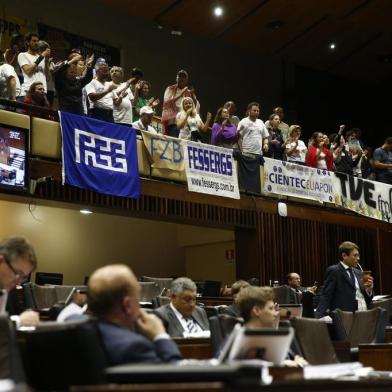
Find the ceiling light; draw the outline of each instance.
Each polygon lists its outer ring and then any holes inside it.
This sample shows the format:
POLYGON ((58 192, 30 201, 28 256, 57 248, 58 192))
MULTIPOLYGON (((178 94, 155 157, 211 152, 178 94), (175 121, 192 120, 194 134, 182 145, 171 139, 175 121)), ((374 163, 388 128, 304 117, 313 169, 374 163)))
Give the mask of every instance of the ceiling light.
POLYGON ((222 7, 215 7, 214 10, 214 15, 218 17, 222 16, 223 12, 223 11, 222 7))
POLYGON ((80 212, 81 214, 88 215, 94 213, 90 210, 86 209, 81 209, 80 212))
POLYGON ((336 44, 334 43, 330 43, 329 48, 329 49, 334 50, 336 48, 336 44))

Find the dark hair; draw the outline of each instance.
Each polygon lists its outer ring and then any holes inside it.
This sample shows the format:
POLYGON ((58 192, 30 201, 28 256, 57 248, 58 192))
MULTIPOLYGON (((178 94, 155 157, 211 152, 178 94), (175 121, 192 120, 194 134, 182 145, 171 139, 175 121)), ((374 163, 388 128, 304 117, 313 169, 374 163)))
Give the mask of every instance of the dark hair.
POLYGON ((136 67, 134 67, 131 72, 131 76, 134 77, 138 77, 142 78, 144 75, 143 71, 140 69, 136 67))
POLYGON ((359 249, 358 245, 354 243, 349 241, 345 241, 339 245, 338 252, 338 256, 340 260, 343 260, 343 254, 344 252, 347 256, 348 255, 355 249, 359 250, 359 249))
MULTIPOLYGON (((36 86, 40 85, 44 86, 42 82, 35 82, 33 83, 32 83, 26 95, 33 100, 35 91, 36 86)), ((33 105, 45 107, 50 108, 50 105, 46 95, 45 93, 43 99, 42 103, 44 104, 40 104, 37 102, 33 102, 33 105)))
MULTIPOLYGON (((220 107, 217 112, 214 120, 215 123, 222 124, 223 121, 222 116, 222 112, 224 109, 227 110, 229 109, 225 107, 220 107)), ((229 118, 228 121, 229 122, 230 122, 229 118)))
POLYGON ((13 34, 10 41, 10 45, 8 45, 12 48, 15 45, 20 41, 25 41, 25 37, 23 35, 15 33, 16 34, 13 34))
POLYGON ((39 38, 39 37, 38 33, 30 32, 28 32, 25 36, 25 41, 29 42, 30 40, 31 42, 32 37, 36 37, 39 38))
POLYGON ((313 133, 311 137, 312 143, 315 147, 318 147, 318 144, 316 144, 317 138, 319 134, 323 135, 323 133, 318 131, 317 131, 313 133))
POLYGON ((274 113, 272 113, 271 115, 270 113, 269 120, 269 121, 273 120, 274 117, 277 116, 279 117, 279 121, 280 120, 280 116, 278 114, 274 113))
POLYGON ((243 288, 251 286, 250 285, 247 281, 241 280, 237 280, 239 281, 234 282, 231 287, 231 294, 234 295, 239 293, 243 288))
POLYGON ((246 114, 248 117, 249 113, 249 112, 253 106, 257 106, 260 110, 260 104, 257 102, 252 102, 248 104, 246 111, 246 114))

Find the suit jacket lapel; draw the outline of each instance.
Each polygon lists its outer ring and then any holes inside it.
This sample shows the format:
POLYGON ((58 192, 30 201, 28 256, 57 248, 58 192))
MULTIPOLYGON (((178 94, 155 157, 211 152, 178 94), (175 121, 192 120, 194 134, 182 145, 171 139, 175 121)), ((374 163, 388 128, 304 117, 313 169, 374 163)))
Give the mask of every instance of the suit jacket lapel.
POLYGON ((182 325, 173 311, 170 306, 171 305, 167 305, 168 307, 168 312, 170 320, 169 321, 175 330, 176 334, 178 333, 181 335, 183 334, 184 330, 182 326, 182 325))
POLYGON ((192 316, 198 324, 202 329, 203 330, 207 329, 206 328, 206 327, 203 321, 204 321, 199 313, 197 309, 195 309, 192 315, 192 316))
POLYGON ((355 289, 356 288, 351 279, 348 272, 343 266, 340 262, 339 265, 339 267, 344 278, 349 283, 351 287, 355 289))

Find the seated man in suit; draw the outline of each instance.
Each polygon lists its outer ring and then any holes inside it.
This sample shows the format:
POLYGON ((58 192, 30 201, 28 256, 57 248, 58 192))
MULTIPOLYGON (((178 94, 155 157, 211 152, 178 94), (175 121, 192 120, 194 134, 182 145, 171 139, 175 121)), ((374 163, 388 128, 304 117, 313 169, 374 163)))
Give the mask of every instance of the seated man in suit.
POLYGON ((240 292, 243 288, 250 286, 251 285, 247 282, 243 280, 239 280, 235 282, 234 282, 231 287, 231 292, 233 300, 233 304, 228 306, 227 307, 222 313, 233 317, 240 318, 241 316, 237 303, 237 299, 240 292))
POLYGON ((133 273, 127 265, 108 265, 95 271, 89 279, 88 288, 88 304, 91 311, 99 320, 98 325, 102 338, 105 350, 108 356, 110 364, 114 365, 132 362, 168 362, 183 359, 176 345, 165 332, 164 326, 159 318, 152 314, 148 314, 139 307, 140 287, 133 273))
POLYGON ((360 257, 358 244, 347 241, 339 245, 338 254, 340 261, 336 264, 331 266, 327 269, 323 287, 320 297, 316 312, 316 317, 319 318, 326 316, 328 311, 332 311, 338 308, 344 311, 353 312, 359 310, 367 310, 368 305, 371 301, 373 296, 373 280, 370 276, 364 284, 362 277, 362 272, 355 268, 359 261, 360 257))
POLYGON ((287 292, 287 300, 288 300, 287 304, 302 304, 302 293, 308 291, 315 295, 316 289, 317 291, 317 286, 315 285, 311 287, 301 287, 301 278, 299 274, 295 272, 292 272, 287 275, 287 286, 289 290, 287 292))
POLYGON ((172 337, 183 337, 184 333, 187 335, 209 330, 209 323, 205 310, 197 306, 196 305, 196 296, 197 288, 195 283, 190 278, 182 277, 174 280, 171 284, 170 290, 171 294, 171 300, 170 304, 162 306, 156 310, 157 315, 163 320, 168 334, 172 337))

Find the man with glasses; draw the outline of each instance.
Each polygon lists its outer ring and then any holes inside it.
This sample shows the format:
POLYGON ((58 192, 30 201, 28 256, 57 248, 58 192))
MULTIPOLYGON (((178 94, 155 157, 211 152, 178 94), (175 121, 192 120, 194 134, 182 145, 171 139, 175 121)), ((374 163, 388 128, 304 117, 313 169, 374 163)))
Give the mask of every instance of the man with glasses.
POLYGON ((182 277, 174 280, 171 285, 170 289, 171 293, 171 300, 170 304, 162 306, 156 310, 157 314, 163 321, 168 334, 172 337, 180 337, 196 335, 203 331, 209 331, 209 323, 205 310, 197 306, 196 305, 196 296, 197 288, 195 283, 190 278, 182 277))
POLYGON ((4 311, 8 292, 23 282, 36 267, 37 263, 35 252, 31 244, 24 237, 11 237, 0 242, 0 313, 4 311))

